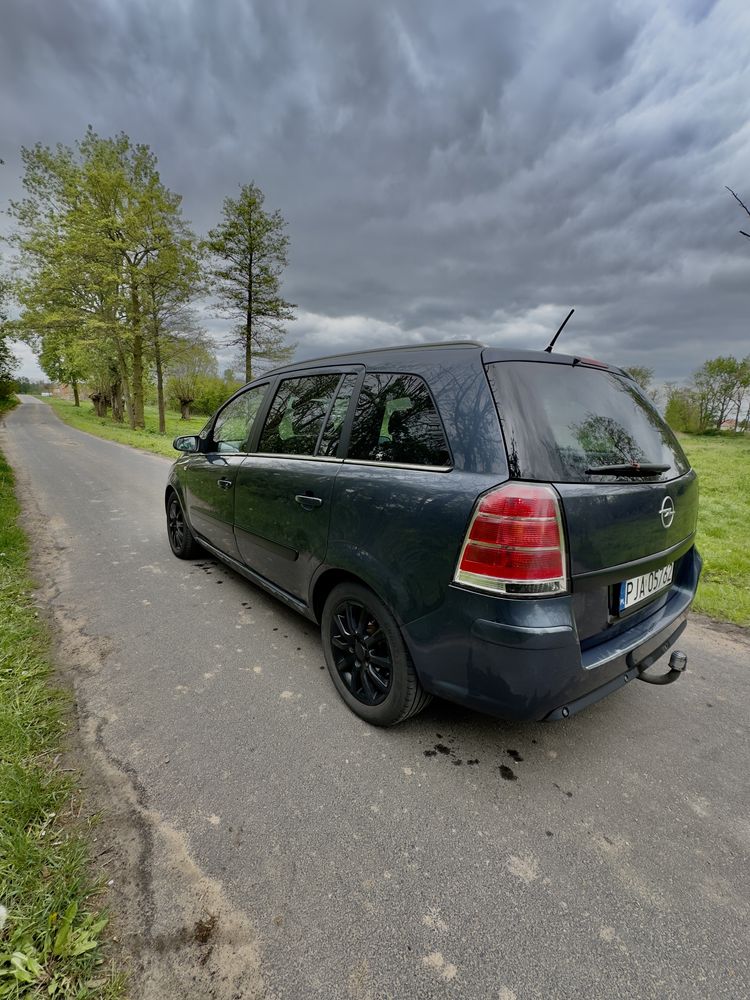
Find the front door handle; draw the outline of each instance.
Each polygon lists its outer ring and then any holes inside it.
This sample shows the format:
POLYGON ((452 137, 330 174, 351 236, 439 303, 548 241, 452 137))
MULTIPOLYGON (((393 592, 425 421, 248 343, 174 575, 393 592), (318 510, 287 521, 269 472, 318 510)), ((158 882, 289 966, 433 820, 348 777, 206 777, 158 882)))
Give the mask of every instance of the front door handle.
POLYGON ((296 495, 294 499, 304 509, 310 510, 322 506, 323 500, 312 495, 304 494, 300 495, 296 495))
POLYGON ((233 485, 233 480, 221 479, 217 483, 220 489, 226 490, 231 489, 233 485))

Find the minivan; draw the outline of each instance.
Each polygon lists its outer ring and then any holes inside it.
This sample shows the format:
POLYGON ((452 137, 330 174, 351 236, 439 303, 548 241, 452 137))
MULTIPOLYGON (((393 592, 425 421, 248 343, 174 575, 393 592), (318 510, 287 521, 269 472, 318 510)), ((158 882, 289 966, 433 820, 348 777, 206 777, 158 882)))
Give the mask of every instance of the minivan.
POLYGON ((681 677, 687 657, 673 650, 667 672, 653 676, 647 672, 683 632, 702 566, 695 544, 699 484, 682 449, 650 400, 626 372, 593 359, 545 352, 504 350, 464 341, 360 351, 286 365, 246 384, 211 417, 199 435, 174 440, 180 455, 170 471, 165 498, 169 542, 176 557, 189 558, 206 551, 320 626, 325 659, 333 683, 348 707, 371 724, 392 726, 421 710, 433 695, 507 720, 565 719, 637 678, 663 684, 681 677))

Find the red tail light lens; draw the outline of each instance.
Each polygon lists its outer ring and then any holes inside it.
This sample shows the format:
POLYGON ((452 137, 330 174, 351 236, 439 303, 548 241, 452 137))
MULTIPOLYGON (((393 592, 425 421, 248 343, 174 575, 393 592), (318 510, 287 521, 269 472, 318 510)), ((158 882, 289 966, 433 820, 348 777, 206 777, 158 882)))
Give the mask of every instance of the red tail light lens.
POLYGON ((511 483, 483 495, 475 509, 462 550, 454 579, 458 583, 477 588, 517 596, 536 596, 564 593, 567 588, 563 532, 557 495, 551 487, 537 484, 511 483))

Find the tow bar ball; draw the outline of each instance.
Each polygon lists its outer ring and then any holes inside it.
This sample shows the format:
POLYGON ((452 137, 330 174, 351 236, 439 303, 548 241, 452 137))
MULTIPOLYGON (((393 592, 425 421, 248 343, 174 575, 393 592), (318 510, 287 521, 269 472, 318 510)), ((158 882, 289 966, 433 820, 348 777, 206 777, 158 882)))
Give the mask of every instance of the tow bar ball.
POLYGON ((670 669, 682 672, 687 668, 687 655, 682 651, 676 650, 671 653, 669 664, 670 669))
POLYGON ((668 672, 657 676, 649 676, 645 671, 638 674, 639 679, 645 682, 653 684, 668 684, 677 680, 687 668, 687 656, 683 651, 675 650, 670 655, 668 672))

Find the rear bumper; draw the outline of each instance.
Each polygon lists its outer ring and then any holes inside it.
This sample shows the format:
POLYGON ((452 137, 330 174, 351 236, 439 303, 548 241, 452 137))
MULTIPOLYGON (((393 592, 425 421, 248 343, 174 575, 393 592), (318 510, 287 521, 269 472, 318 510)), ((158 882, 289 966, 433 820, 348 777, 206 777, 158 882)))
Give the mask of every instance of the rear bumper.
POLYGON ((569 596, 533 601, 510 601, 451 587, 446 601, 439 611, 403 626, 404 637, 424 687, 433 694, 501 718, 534 721, 567 717, 622 687, 638 674, 638 668, 648 658, 653 662, 670 647, 682 631, 697 585, 702 561, 694 549, 691 566, 666 603, 646 619, 606 641, 581 651, 569 596))

